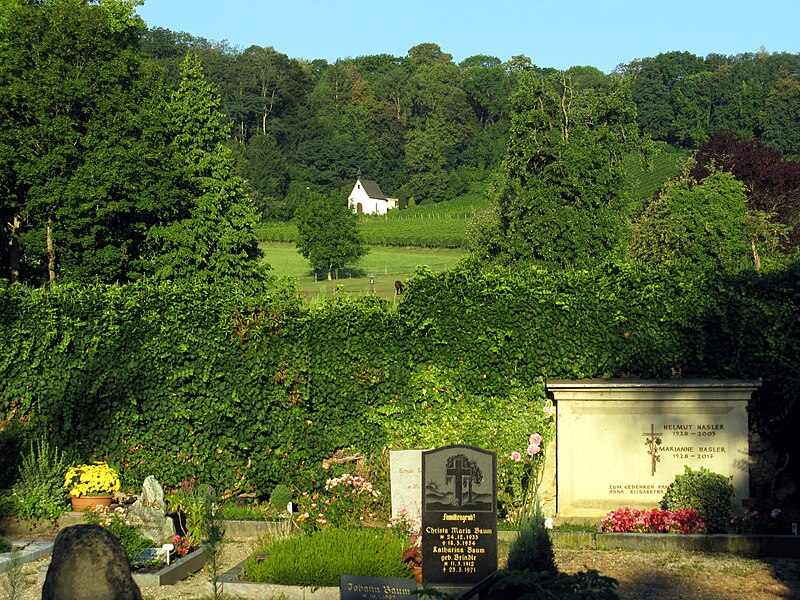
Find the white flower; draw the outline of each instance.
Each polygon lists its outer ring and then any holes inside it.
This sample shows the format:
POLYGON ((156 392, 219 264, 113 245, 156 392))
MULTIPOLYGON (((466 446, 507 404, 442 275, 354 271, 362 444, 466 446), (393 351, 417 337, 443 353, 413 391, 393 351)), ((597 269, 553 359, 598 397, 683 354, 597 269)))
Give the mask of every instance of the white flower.
POLYGON ((553 529, 553 518, 547 518, 545 521, 545 528, 548 529, 553 529))

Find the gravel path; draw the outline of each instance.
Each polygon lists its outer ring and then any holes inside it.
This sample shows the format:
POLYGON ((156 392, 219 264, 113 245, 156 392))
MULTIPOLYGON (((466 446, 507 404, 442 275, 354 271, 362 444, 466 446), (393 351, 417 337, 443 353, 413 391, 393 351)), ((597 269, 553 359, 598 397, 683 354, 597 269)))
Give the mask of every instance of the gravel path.
MULTIPOLYGON (((555 550, 558 567, 566 573, 596 568, 601 574, 616 578, 619 583, 617 590, 621 600, 742 600, 800 599, 800 559, 773 559, 757 560, 721 555, 708 555, 689 553, 654 553, 630 551, 555 550)), ((197 600, 210 598, 207 568, 173 586, 141 588, 144 600, 191 599, 197 600)), ((223 554, 223 570, 227 570, 240 562, 251 552, 253 542, 227 542, 223 554)), ((22 573, 35 580, 39 571, 49 563, 49 557, 23 565, 22 573)), ((35 600, 41 598, 41 583, 35 582, 20 596, 18 600, 35 600)), ((4 592, 7 574, 0 574, 0 598, 5 598, 4 592)))

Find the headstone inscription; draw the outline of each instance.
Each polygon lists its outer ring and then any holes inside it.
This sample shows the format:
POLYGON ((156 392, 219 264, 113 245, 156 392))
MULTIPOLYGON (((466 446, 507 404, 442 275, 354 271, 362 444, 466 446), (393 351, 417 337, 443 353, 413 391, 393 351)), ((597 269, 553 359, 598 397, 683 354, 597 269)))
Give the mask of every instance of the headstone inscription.
POLYGON ((422 508, 422 450, 392 450, 390 454, 390 472, 392 517, 400 517, 402 509, 406 511, 407 516, 418 526, 421 522, 422 508))
POLYGON ((425 584, 443 588, 469 588, 497 570, 496 456, 494 452, 467 445, 454 445, 422 452, 422 473, 424 484, 422 504, 422 524, 423 580, 425 584))
POLYGON ((127 519, 134 525, 140 525, 142 529, 142 534, 160 544, 169 540, 175 535, 175 528, 173 520, 166 516, 166 506, 163 489, 155 477, 151 475, 144 480, 142 493, 133 505, 127 510, 127 519))
POLYGON ((405 579, 348 575, 340 575, 340 600, 414 600, 418 598, 417 591, 418 587, 415 581, 411 579, 405 579))

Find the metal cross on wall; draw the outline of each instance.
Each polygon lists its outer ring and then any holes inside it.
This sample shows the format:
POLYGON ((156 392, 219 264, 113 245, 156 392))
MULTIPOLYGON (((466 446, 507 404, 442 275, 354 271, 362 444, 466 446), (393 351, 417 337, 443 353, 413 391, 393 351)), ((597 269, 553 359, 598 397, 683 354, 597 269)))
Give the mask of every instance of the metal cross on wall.
POLYGON ((644 444, 648 447, 648 453, 651 457, 651 475, 654 476, 656 472, 656 464, 661 461, 658 452, 658 446, 660 446, 662 442, 661 436, 663 436, 663 432, 657 434, 654 430, 654 424, 651 423, 651 428, 650 433, 646 432, 642 435, 648 436, 644 444))

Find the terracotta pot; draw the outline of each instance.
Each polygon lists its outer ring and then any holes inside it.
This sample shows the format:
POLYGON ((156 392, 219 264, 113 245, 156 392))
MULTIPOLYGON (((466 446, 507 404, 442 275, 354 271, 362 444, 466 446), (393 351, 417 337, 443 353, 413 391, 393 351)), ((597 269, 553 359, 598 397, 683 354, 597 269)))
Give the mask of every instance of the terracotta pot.
POLYGON ((108 494, 110 495, 94 496, 70 496, 73 511, 80 512, 94 508, 96 506, 102 506, 106 507, 110 506, 114 495, 108 494))

